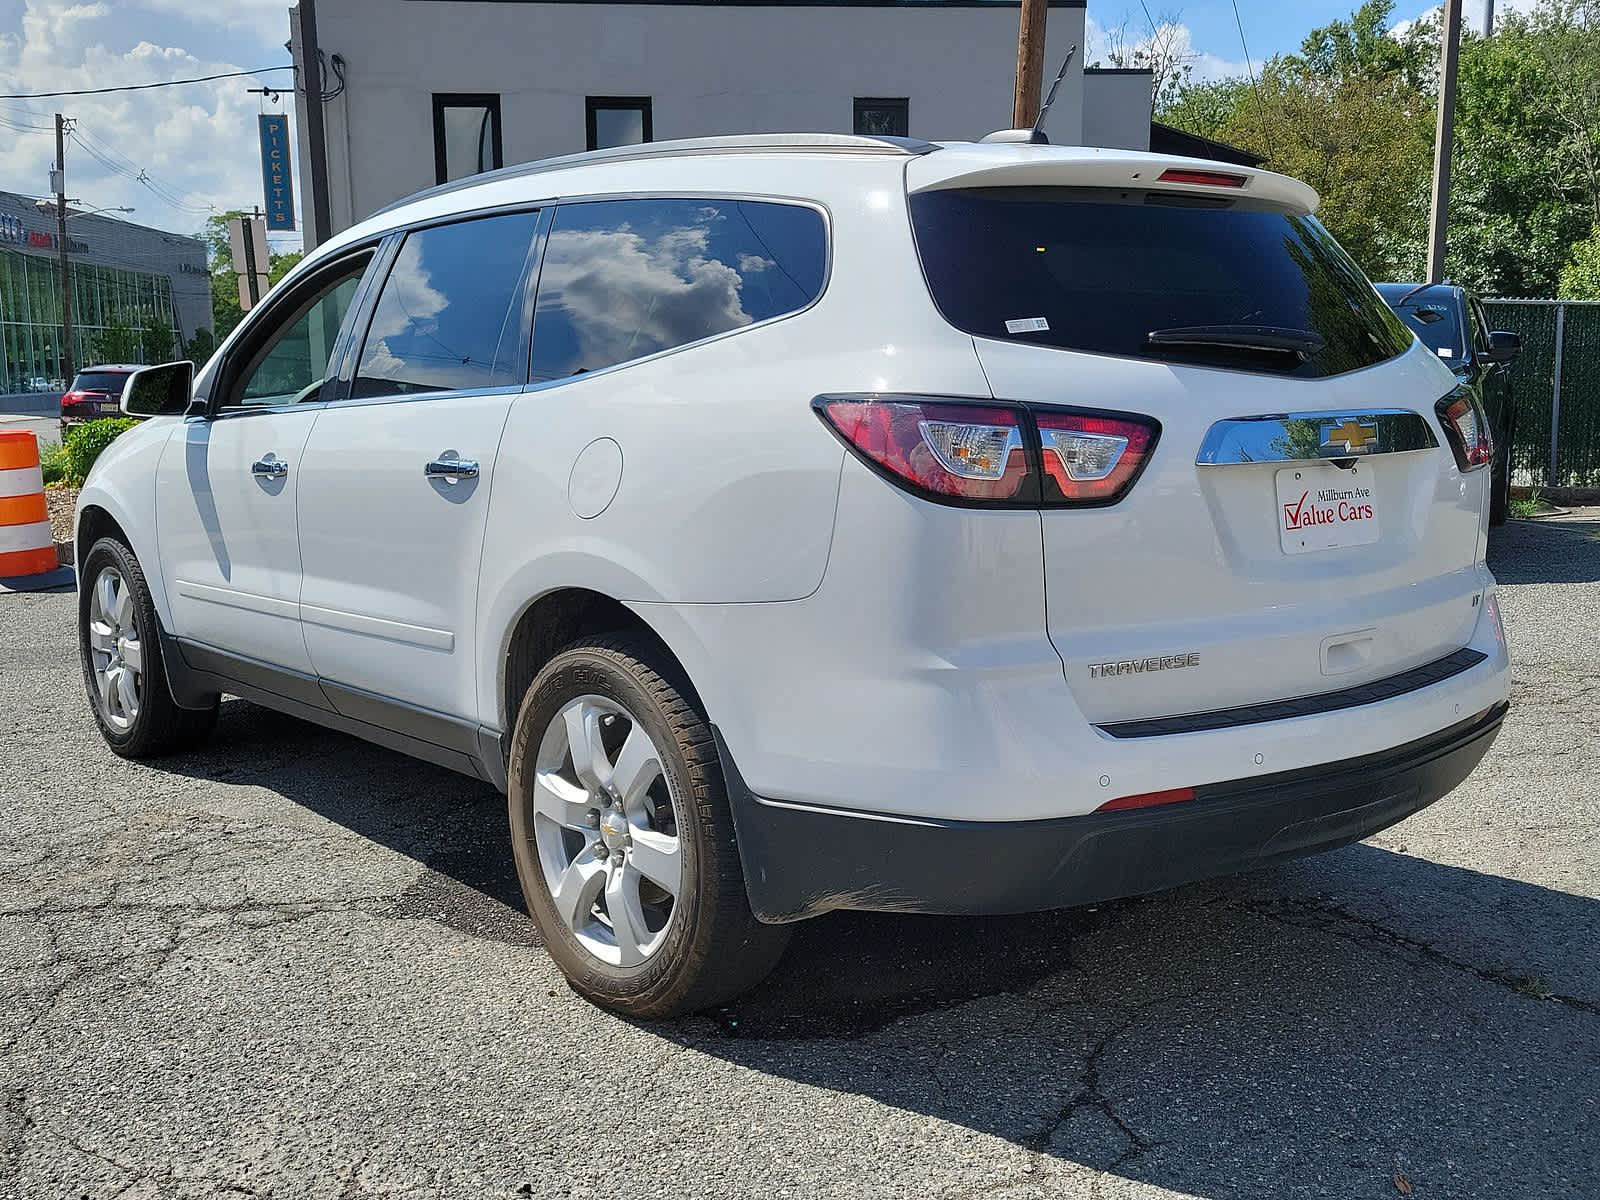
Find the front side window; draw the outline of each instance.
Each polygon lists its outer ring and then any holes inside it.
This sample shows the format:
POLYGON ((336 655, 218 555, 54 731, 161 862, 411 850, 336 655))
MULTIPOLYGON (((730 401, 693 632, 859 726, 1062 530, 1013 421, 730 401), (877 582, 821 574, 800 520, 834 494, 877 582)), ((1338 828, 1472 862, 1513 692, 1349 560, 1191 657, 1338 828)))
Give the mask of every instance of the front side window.
POLYGON ((437 184, 499 168, 503 165, 500 101, 499 94, 436 94, 433 98, 434 135, 437 184))
POLYGON ((812 208, 768 202, 694 199, 643 199, 563 204, 557 210, 541 268, 535 319, 532 377, 537 381, 569 377, 650 355, 804 308, 821 293, 828 264, 823 216, 812 208))
POLYGON ((1249 200, 1138 190, 1056 188, 945 189, 911 196, 913 226, 930 292, 947 321, 973 335, 1092 353, 1312 377, 1335 375, 1383 362, 1412 346, 1412 339, 1354 262, 1315 219, 1249 200), (1283 348, 1259 348, 1262 331, 1276 332, 1283 348))
POLYGON ((652 100, 648 97, 586 97, 587 149, 593 150, 646 143, 653 140, 652 100))
POLYGON ((528 324, 522 283, 539 213, 519 212, 421 229, 408 234, 384 283, 367 332, 351 394, 352 398, 491 388, 524 382, 528 324))
POLYGON ((909 137, 909 102, 907 98, 885 98, 859 97, 854 100, 853 132, 858 135, 909 137))
POLYGON ((284 309, 284 320, 252 353, 227 406, 265 407, 319 400, 338 335, 352 304, 360 279, 370 261, 370 255, 364 255, 312 285, 299 301, 284 309))

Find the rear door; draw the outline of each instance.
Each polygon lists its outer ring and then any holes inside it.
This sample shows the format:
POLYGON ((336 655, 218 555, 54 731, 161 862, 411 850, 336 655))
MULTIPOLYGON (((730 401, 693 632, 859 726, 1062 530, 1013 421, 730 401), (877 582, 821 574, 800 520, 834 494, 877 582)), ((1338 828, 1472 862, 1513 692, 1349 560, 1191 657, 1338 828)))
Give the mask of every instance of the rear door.
POLYGON ((498 446, 511 402, 527 381, 533 267, 543 219, 539 211, 518 211, 429 226, 407 232, 377 296, 348 394, 327 404, 306 447, 298 505, 303 579, 299 605, 311 661, 333 703, 348 716, 395 728, 397 704, 413 711, 415 734, 429 741, 453 745, 474 713, 474 616, 484 532, 498 446))
POLYGON ((1139 479, 1114 505, 1047 508, 1042 515, 1049 631, 1086 716, 1103 723, 1212 710, 1337 690, 1437 660, 1470 639, 1484 576, 1476 564, 1485 472, 1462 476, 1434 411, 1456 381, 1436 357, 1417 345, 1346 255, 1305 211, 1231 195, 1053 187, 940 190, 912 196, 912 212, 930 288, 948 319, 971 334, 997 399, 1153 418, 1160 432, 1139 479))

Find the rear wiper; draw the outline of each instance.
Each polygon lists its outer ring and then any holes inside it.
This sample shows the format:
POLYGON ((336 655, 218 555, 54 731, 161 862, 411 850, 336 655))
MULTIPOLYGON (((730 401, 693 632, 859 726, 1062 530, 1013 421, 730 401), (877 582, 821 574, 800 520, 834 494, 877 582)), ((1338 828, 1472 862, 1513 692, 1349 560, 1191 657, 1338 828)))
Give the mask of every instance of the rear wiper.
POLYGON ((1309 330, 1271 326, 1242 325, 1210 325, 1179 327, 1151 331, 1147 336, 1147 344, 1154 346, 1181 346, 1214 347, 1295 354, 1303 362, 1325 348, 1325 340, 1321 335, 1309 330))

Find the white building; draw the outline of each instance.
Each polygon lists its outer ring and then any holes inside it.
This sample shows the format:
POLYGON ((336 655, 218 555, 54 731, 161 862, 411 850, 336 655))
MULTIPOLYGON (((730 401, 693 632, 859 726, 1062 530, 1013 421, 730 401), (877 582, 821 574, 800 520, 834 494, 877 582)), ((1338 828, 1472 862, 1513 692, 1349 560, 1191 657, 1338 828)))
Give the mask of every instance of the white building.
MULTIPOLYGON (((317 33, 323 61, 331 231, 337 231, 406 194, 478 170, 618 144, 708 135, 756 132, 868 132, 937 139, 974 139, 1011 123, 1019 6, 1004 0, 814 0, 808 4, 742 0, 318 0, 317 33)), ((1047 85, 1071 46, 1078 48, 1045 127, 1053 143, 1147 148, 1152 104, 1148 72, 1084 72, 1085 0, 1050 0, 1046 57, 1047 85)), ((304 95, 297 98, 302 208, 311 221, 304 95)), ((326 235, 308 228, 308 244, 326 235)))

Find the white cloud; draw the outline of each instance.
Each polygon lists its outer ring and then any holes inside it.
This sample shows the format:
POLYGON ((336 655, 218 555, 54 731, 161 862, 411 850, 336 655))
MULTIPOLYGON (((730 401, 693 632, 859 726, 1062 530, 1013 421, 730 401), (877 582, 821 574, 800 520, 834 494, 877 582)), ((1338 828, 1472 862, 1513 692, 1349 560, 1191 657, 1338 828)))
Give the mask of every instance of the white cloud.
MULTIPOLYGON (((1483 31, 1485 11, 1485 0, 1464 0, 1462 18, 1464 30, 1479 33, 1483 31)), ((1391 30, 1392 36, 1401 37, 1418 22, 1437 19, 1443 6, 1435 5, 1415 17, 1398 22, 1391 30)), ((1495 0, 1496 22, 1507 12, 1529 12, 1537 6, 1540 0, 1495 0)))
MULTIPOLYGON (((262 101, 245 90, 259 83, 247 77, 154 90, 0 102, 0 178, 10 190, 43 194, 54 155, 53 112, 60 111, 76 122, 77 133, 67 147, 67 193, 89 206, 133 206, 131 220, 183 233, 197 232, 210 212, 262 203, 255 117, 262 101), (133 178, 147 171, 154 188, 133 178)), ((99 88, 189 78, 286 62, 287 0, 96 0, 26 0, 21 20, 13 33, 0 35, 0 93, 22 93, 99 88), (180 35, 189 46, 169 44, 180 35)), ((287 85, 288 73, 264 77, 266 82, 287 85)))
POLYGON ((1130 21, 1117 26, 1103 26, 1090 14, 1086 19, 1085 62, 1109 64, 1114 57, 1142 56, 1146 61, 1153 52, 1190 67, 1193 82, 1205 82, 1247 75, 1247 65, 1242 59, 1237 61, 1194 48, 1191 28, 1177 21, 1158 21, 1152 31, 1148 23, 1136 26, 1130 21))

